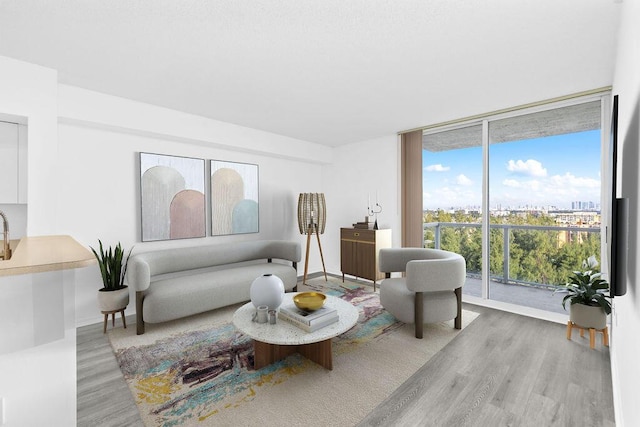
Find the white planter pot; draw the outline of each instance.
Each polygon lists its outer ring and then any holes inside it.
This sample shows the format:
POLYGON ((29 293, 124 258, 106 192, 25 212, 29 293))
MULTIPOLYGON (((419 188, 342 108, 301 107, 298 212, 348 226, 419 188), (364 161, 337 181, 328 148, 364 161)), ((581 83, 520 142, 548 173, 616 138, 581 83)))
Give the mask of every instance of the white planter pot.
POLYGON ((570 307, 570 319, 575 325, 589 329, 591 328, 601 330, 606 327, 606 314, 602 308, 598 306, 590 306, 582 304, 572 304, 570 307))
POLYGON ((128 287, 124 287, 124 288, 113 291, 107 291, 103 289, 98 290, 98 303, 100 310, 104 312, 111 311, 119 311, 125 309, 129 302, 129 294, 128 287))

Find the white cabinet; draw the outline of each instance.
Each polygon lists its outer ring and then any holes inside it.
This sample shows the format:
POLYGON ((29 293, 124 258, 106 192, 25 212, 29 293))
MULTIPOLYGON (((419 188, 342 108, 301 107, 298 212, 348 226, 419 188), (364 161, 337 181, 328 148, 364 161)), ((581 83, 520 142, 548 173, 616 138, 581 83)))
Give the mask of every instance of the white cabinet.
POLYGON ((26 160, 26 126, 13 123, 0 121, 0 204, 15 204, 27 202, 26 194, 27 190, 26 179, 27 175, 26 160))

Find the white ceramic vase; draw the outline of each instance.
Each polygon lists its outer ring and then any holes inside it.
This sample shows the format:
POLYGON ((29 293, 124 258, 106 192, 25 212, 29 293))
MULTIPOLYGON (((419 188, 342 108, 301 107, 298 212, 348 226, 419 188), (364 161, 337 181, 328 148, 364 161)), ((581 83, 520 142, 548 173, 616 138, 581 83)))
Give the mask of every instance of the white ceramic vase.
POLYGON ((251 283, 250 294, 251 301, 255 307, 265 305, 269 306, 269 310, 275 310, 281 305, 285 291, 283 282, 278 276, 271 274, 265 274, 258 277, 251 283))

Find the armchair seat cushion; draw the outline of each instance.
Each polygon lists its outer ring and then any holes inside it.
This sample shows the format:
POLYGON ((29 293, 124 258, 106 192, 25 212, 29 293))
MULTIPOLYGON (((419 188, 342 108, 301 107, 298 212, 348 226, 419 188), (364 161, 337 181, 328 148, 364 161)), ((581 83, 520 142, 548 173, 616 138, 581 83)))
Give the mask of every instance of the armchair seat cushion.
MULTIPOLYGON (((383 281, 380 288, 380 299, 381 305, 395 317, 399 320, 405 323, 414 323, 415 315, 415 292, 408 289, 404 278, 390 278, 383 281)), ((453 290, 449 291, 423 292, 423 317, 424 323, 435 323, 455 319, 457 315, 457 299, 453 290)))

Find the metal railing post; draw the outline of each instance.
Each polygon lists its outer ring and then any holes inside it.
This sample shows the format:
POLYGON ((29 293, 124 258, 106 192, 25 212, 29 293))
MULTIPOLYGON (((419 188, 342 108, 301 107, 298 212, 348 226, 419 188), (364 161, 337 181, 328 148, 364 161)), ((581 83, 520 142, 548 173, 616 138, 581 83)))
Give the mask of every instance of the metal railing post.
POLYGON ((504 283, 509 283, 509 271, 510 249, 510 228, 511 227, 507 226, 503 228, 503 275, 504 283))
POLYGON ((438 223, 435 228, 435 230, 434 245, 435 249, 440 249, 440 240, 441 236, 440 227, 441 227, 440 223, 438 223))

